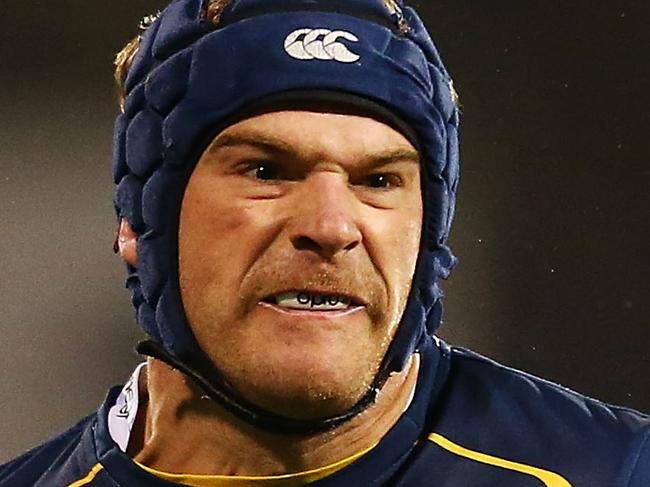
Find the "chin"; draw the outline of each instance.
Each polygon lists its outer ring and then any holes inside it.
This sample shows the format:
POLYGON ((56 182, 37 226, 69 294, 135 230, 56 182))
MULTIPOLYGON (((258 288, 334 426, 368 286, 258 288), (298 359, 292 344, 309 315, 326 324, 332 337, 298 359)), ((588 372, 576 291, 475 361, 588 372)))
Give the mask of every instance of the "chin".
POLYGON ((335 416, 346 411, 355 405, 365 394, 367 387, 363 387, 356 390, 344 389, 337 390, 324 388, 321 384, 306 384, 287 384, 269 389, 257 388, 242 392, 246 398, 258 406, 271 412, 287 417, 297 419, 314 419, 335 416))
POLYGON ((317 360, 312 356, 303 356, 303 361, 294 356, 275 363, 267 360, 263 367, 257 367, 253 370, 246 371, 233 380, 234 385, 248 400, 265 409, 284 416, 298 419, 319 418, 333 416, 344 412, 352 407, 364 396, 373 380, 377 365, 367 363, 367 367, 359 367, 358 361, 351 367, 347 367, 345 362, 334 362, 330 360, 317 360))
POLYGON ((369 319, 355 319, 347 328, 336 324, 319 326, 291 323, 279 326, 273 321, 253 321, 232 327, 229 333, 220 333, 212 339, 206 336, 201 345, 215 365, 239 393, 254 404, 274 413, 297 419, 319 418, 337 415, 353 407, 366 393, 375 378, 388 343, 385 334, 372 333, 369 319))

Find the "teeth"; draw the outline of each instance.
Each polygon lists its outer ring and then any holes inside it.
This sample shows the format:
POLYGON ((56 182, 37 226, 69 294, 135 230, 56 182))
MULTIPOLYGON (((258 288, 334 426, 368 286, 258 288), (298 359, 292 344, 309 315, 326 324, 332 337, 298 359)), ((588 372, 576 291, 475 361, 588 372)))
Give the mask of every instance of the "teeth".
POLYGON ((275 299, 277 305, 283 307, 293 309, 344 310, 349 307, 351 302, 350 298, 343 296, 332 296, 313 294, 305 292, 288 292, 277 295, 275 299))

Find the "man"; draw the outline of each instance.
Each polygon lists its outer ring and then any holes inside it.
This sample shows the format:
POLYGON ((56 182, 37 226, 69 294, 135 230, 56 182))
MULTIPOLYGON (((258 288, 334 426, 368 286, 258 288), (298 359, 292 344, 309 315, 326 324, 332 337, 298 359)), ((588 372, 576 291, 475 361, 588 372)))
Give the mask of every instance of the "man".
POLYGON ((448 275, 456 261, 445 244, 453 215, 458 176, 458 111, 451 81, 418 15, 400 2, 377 0, 178 0, 143 26, 147 30, 118 56, 118 79, 124 98, 116 125, 114 171, 119 229, 116 247, 129 269, 128 281, 139 323, 151 338, 137 347, 148 359, 124 386, 112 389, 101 409, 64 434, 0 468, 0 485, 75 486, 256 485, 291 486, 650 486, 650 418, 638 412, 607 405, 446 344, 434 336, 442 314, 437 279, 448 275))

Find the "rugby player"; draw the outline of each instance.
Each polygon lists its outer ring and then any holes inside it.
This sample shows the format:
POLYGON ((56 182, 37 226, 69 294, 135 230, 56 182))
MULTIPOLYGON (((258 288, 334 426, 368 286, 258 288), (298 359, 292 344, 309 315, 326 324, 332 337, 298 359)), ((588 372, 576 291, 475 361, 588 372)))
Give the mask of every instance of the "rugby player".
POLYGON ((449 487, 479 486, 650 487, 650 418, 640 412, 606 404, 446 343, 435 336, 442 314, 439 279, 447 277, 457 261, 446 244, 454 212, 458 175, 458 104, 451 78, 418 14, 399 0, 177 0, 142 24, 143 32, 116 57, 122 108, 115 125, 113 173, 119 229, 115 248, 126 264, 137 321, 150 338, 136 348, 147 357, 124 386, 113 387, 98 410, 64 433, 0 468, 1 486, 190 486, 449 487))

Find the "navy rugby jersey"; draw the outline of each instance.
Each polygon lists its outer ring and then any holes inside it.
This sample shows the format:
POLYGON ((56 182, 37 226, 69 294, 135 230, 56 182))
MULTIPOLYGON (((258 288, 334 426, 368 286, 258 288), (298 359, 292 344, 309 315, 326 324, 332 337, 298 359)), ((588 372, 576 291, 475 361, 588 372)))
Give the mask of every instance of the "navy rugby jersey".
MULTIPOLYGON (((396 424, 377 446, 350 465, 323 479, 309 484, 315 487, 544 487, 650 487, 650 417, 633 410, 609 405, 584 396, 552 383, 501 365, 468 350, 447 346, 444 342, 431 340, 420 352, 422 357, 417 387, 411 404, 396 424)), ((131 385, 111 389, 100 409, 63 434, 0 468, 0 486, 77 487, 111 487, 122 486, 167 487, 174 485, 143 470, 124 453, 126 446, 120 428, 130 429, 133 416, 123 402, 138 390, 131 385), (131 418, 120 425, 115 422, 122 416, 131 418)))

